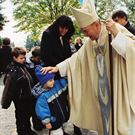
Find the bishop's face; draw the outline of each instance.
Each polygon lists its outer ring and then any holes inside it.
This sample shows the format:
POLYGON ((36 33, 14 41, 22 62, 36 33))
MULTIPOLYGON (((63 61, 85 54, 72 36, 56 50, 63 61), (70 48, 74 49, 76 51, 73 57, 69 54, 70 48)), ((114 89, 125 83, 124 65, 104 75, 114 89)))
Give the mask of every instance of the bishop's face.
POLYGON ((97 40, 99 36, 100 30, 101 27, 99 22, 95 22, 86 27, 81 29, 84 35, 84 36, 88 37, 92 40, 97 40))

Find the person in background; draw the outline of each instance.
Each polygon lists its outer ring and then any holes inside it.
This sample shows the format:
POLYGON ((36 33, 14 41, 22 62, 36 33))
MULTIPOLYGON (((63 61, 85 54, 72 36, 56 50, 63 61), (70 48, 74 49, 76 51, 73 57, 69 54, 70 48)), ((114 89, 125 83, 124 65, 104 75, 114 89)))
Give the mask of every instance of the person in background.
MULTIPOLYGON (((44 63, 45 66, 54 66, 60 62, 68 58, 72 55, 71 50, 69 43, 69 40, 74 33, 75 30, 71 18, 65 15, 62 15, 54 21, 52 25, 51 25, 43 32, 41 42, 41 58, 44 63)), ((74 131, 77 135, 81 135, 81 133, 80 129, 75 126, 74 127, 74 131)), ((59 79, 61 78, 59 74, 60 73, 56 73, 54 80, 59 79)))
POLYGON ((11 51, 12 53, 12 47, 11 49, 10 44, 11 42, 9 38, 4 38, 2 43, 2 47, 0 49, 0 64, 1 62, 0 69, 0 73, 1 71, 0 75, 1 74, 5 73, 6 67, 10 64, 12 60, 12 56, 11 51))
POLYGON ((33 85, 37 84, 38 82, 38 80, 35 74, 35 69, 37 65, 41 65, 41 59, 40 54, 41 56, 40 52, 40 48, 41 47, 37 46, 31 49, 33 50, 29 53, 31 54, 27 56, 27 53, 26 56, 26 66, 33 79, 33 85))
POLYGON ((30 51, 30 49, 28 48, 26 48, 26 53, 29 53, 30 51))
POLYGON ((133 34, 135 35, 135 27, 132 26, 129 21, 128 18, 127 14, 123 11, 121 10, 119 10, 115 12, 112 14, 112 19, 116 22, 122 25, 123 26, 129 31, 133 34))
POLYGON ((75 47, 75 43, 74 45, 72 38, 70 38, 69 41, 70 46, 72 54, 73 54, 77 51, 75 47))
POLYGON ((26 52, 23 48, 19 47, 15 47, 12 52, 13 60, 13 62, 7 67, 6 72, 4 79, 4 89, 1 101, 2 108, 5 109, 9 108, 10 105, 12 101, 13 101, 15 108, 15 114, 17 131, 18 135, 37 135, 31 128, 30 118, 31 118, 34 106, 34 97, 31 92, 32 82, 32 78, 27 70, 25 66, 25 58, 26 52))
POLYGON ((89 0, 84 0, 81 8, 77 9, 72 7, 71 9, 74 16, 84 36, 88 37, 85 41, 84 45, 74 54, 69 58, 53 67, 43 67, 42 72, 54 73, 59 72, 62 77, 67 76, 68 80, 69 95, 70 107, 70 121, 79 127, 85 128, 93 131, 94 129, 96 135, 135 135, 135 75, 134 71, 135 67, 135 36, 126 29, 126 28, 112 20, 107 20, 102 22, 99 18, 97 14, 93 3, 89 0))
POLYGON ((75 40, 75 47, 77 51, 82 47, 83 43, 82 44, 82 39, 79 37, 78 36, 75 40))
POLYGON ((35 85, 33 89, 32 90, 33 95, 34 95, 37 97, 36 108, 35 108, 37 116, 39 117, 45 127, 50 130, 50 135, 66 135, 66 133, 64 131, 62 126, 65 121, 66 123, 69 118, 69 109, 67 97, 68 92, 67 91, 67 80, 63 78, 62 78, 59 80, 54 80, 54 78, 55 74, 50 74, 48 73, 44 75, 41 71, 42 67, 41 66, 37 66, 35 70, 36 75, 39 81, 39 83, 35 85))
MULTIPOLYGON (((35 69, 37 65, 41 65, 40 52, 40 48, 41 47, 37 46, 33 48, 32 47, 31 55, 30 57, 26 55, 26 65, 27 69, 31 76, 33 81, 33 86, 37 84, 38 82, 38 80, 35 74, 35 69)), ((34 106, 32 116, 33 128, 38 131, 39 131, 43 129, 43 126, 39 119, 37 117, 35 112, 35 108, 34 106)), ((34 103, 35 105, 36 103, 36 97, 34 103)))

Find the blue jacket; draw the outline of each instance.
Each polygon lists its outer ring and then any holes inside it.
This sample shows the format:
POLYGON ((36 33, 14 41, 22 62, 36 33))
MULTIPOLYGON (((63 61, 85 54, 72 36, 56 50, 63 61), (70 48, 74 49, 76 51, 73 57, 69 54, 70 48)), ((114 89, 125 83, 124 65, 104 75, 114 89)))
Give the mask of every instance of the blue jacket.
POLYGON ((35 107, 36 113, 37 115, 44 125, 45 124, 50 122, 52 125, 52 130, 57 129, 62 126, 62 124, 68 120, 69 118, 69 108, 67 98, 67 80, 63 78, 59 80, 55 80, 55 83, 53 88, 49 90, 47 90, 43 89, 41 85, 38 82, 37 86, 36 84, 32 90, 32 93, 37 97, 36 108, 35 107))

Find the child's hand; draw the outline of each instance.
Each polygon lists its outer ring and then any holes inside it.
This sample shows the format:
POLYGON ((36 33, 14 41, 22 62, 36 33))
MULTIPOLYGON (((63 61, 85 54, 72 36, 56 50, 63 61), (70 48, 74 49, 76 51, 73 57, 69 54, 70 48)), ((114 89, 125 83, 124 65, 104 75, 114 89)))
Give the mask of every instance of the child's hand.
POLYGON ((51 123, 48 123, 45 125, 47 129, 52 129, 52 127, 51 123))

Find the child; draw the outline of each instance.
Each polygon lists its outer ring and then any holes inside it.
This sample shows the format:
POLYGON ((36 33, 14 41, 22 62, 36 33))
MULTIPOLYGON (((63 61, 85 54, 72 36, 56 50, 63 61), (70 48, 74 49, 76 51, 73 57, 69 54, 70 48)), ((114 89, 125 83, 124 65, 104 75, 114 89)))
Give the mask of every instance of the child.
MULTIPOLYGON (((29 58, 26 53, 26 65, 27 69, 31 76, 33 80, 33 86, 38 83, 38 80, 35 74, 35 70, 36 66, 37 65, 41 64, 40 53, 40 48, 41 47, 37 46, 33 48, 31 52, 31 56, 29 58)), ((41 122, 37 117, 35 111, 35 107, 34 107, 32 115, 33 128, 38 131, 42 130, 44 126, 43 126, 41 122)), ((36 103, 36 99, 35 97, 35 101, 34 105, 36 103)))
POLYGON ((68 120, 69 116, 69 108, 67 98, 67 80, 66 80, 63 78, 59 80, 55 80, 54 82, 54 74, 49 73, 43 74, 41 70, 42 68, 41 66, 37 66, 35 70, 36 75, 40 83, 36 84, 32 91, 35 96, 38 96, 36 104, 36 108, 35 108, 37 116, 38 116, 47 129, 49 129, 51 135, 62 135, 67 133, 64 133, 62 128, 62 124, 68 120))
POLYGON ((8 68, 4 79, 5 85, 5 87, 3 93, 1 104, 2 104, 2 108, 7 109, 10 105, 13 100, 15 107, 15 112, 17 131, 18 135, 38 135, 33 131, 31 129, 30 119, 31 115, 31 110, 33 110, 34 106, 33 102, 34 98, 32 94, 31 93, 31 89, 32 79, 30 75, 27 71, 25 67, 25 58, 26 52, 23 48, 19 47, 15 47, 12 52, 13 60, 13 61, 9 67, 8 68))
POLYGON ((26 66, 29 72, 33 79, 33 83, 34 85, 38 83, 38 80, 35 74, 35 69, 36 65, 40 65, 41 64, 40 53, 40 48, 41 47, 37 46, 33 48, 31 52, 31 56, 27 56, 27 53, 26 56, 26 66))

